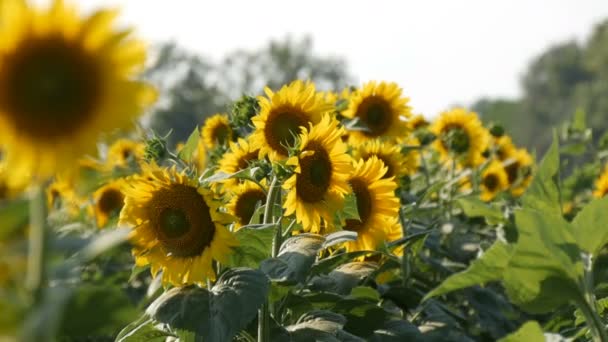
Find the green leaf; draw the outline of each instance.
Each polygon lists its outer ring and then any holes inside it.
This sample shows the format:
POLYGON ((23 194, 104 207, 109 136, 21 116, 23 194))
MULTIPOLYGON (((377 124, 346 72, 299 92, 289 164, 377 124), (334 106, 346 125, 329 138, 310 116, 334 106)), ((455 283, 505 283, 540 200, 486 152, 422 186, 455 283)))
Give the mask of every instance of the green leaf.
POLYGON ((580 132, 586 130, 586 111, 580 108, 575 111, 575 112, 573 116, 572 124, 572 128, 580 132))
POLYGON ((574 236, 576 237, 580 247, 593 256, 597 256, 600 251, 608 242, 608 197, 594 200, 585 206, 577 215, 572 222, 574 236))
POLYGON ((310 272, 310 276, 322 274, 327 274, 341 265, 351 261, 355 259, 366 255, 372 258, 382 256, 385 254, 378 251, 354 251, 352 252, 342 253, 329 257, 323 259, 316 262, 312 267, 310 272))
POLYGON ((245 227, 241 228, 234 233, 239 242, 239 246, 233 248, 233 252, 228 259, 227 265, 234 267, 240 266, 253 268, 257 268, 262 260, 269 258, 271 256, 270 252, 273 238, 275 234, 275 227, 271 226, 268 226, 264 228, 259 228, 245 227))
POLYGON ((193 156, 195 151, 197 150, 198 144, 200 138, 200 134, 198 126, 197 126, 190 135, 185 144, 178 154, 179 158, 188 163, 191 162, 193 156))
POLYGON ((296 324, 285 327, 289 333, 291 340, 295 342, 300 341, 304 342, 309 341, 364 341, 353 335, 348 334, 342 330, 347 321, 345 317, 339 314, 324 310, 314 310, 300 317, 296 324))
POLYGON ((311 267, 315 261, 318 253, 322 248, 325 241, 324 236, 313 234, 299 234, 288 239, 282 244, 277 258, 271 258, 263 261, 260 266, 261 270, 268 275, 271 280, 287 284, 292 284, 298 282, 304 282, 311 267))
POLYGON ((146 313, 157 321, 167 324, 174 329, 180 329, 194 332, 206 341, 230 341, 233 336, 247 325, 256 316, 257 311, 266 300, 270 285, 266 276, 258 270, 243 268, 234 268, 223 273, 210 291, 194 286, 178 288, 173 288, 163 294, 148 307, 146 313))
POLYGON ((329 235, 325 236, 325 241, 322 247, 324 249, 346 242, 351 241, 356 241, 358 234, 355 232, 346 230, 330 233, 329 235))
POLYGON ((378 292, 374 289, 368 286, 356 286, 351 290, 350 295, 352 297, 358 299, 364 299, 371 300, 377 302, 380 300, 380 296, 378 292))
POLYGON ((117 342, 161 342, 166 341, 167 337, 176 337, 168 332, 159 329, 154 326, 153 321, 145 315, 138 320, 126 326, 117 336, 115 340, 117 342))
POLYGON ((538 322, 534 321, 528 321, 521 326, 517 331, 504 337, 499 340, 499 342, 519 342, 523 341, 530 342, 544 342, 545 340, 544 334, 542 329, 538 322))
POLYGON ((390 320, 384 324, 384 327, 375 331, 370 341, 375 342, 390 342, 413 341, 419 341, 423 339, 423 337, 419 330, 416 326, 405 320, 390 320))
POLYGON ((543 210, 556 214, 561 214, 561 203, 559 189, 559 155, 558 138, 554 131, 553 138, 553 143, 544 157, 529 187, 526 192, 522 197, 523 207, 532 209, 543 210))
POLYGON ((342 210, 338 210, 335 214, 334 220, 337 226, 345 226, 345 221, 349 219, 356 220, 360 220, 358 210, 356 197, 354 193, 350 193, 345 196, 344 203, 342 210))
POLYGON ((457 202, 461 208, 468 217, 484 217, 489 224, 503 223, 507 221, 502 212, 499 208, 494 207, 487 204, 476 197, 464 197, 458 199, 457 202))
POLYGON ((503 274, 509 262, 512 251, 512 246, 506 244, 501 242, 496 242, 480 257, 472 262, 470 266, 465 271, 452 275, 445 280, 436 288, 427 294, 423 300, 427 299, 460 289, 479 284, 484 284, 488 282, 501 280, 503 274))
POLYGON ((6 239, 18 230, 24 227, 28 223, 29 215, 29 201, 25 200, 17 200, 0 203, 0 239, 6 239))
POLYGON ((346 295, 350 293, 352 289, 358 285, 361 280, 374 272, 378 267, 377 263, 369 262, 353 262, 341 265, 326 275, 321 275, 316 277, 312 280, 310 285, 311 289, 321 291, 326 291, 346 295))

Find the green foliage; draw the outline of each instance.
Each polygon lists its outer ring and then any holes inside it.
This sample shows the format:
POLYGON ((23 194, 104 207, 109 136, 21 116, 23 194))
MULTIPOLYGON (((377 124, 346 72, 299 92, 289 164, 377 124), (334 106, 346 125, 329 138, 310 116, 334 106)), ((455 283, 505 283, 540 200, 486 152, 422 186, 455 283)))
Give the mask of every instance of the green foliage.
POLYGON ((499 340, 499 342, 517 342, 521 341, 538 342, 542 342, 546 341, 541 326, 537 323, 539 322, 531 321, 524 324, 515 332, 499 340))
POLYGON ((191 162, 198 145, 200 136, 198 125, 192 132, 189 137, 185 144, 178 154, 178 157, 188 163, 191 162))

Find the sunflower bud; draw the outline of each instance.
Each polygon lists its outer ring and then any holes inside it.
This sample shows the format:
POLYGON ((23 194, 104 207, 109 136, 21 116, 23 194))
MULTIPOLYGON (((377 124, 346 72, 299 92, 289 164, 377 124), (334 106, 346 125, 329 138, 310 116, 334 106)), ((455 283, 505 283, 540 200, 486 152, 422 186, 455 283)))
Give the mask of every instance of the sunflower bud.
POLYGON ((244 95, 237 101, 232 105, 231 112, 231 118, 232 124, 236 127, 248 127, 251 122, 251 118, 259 112, 260 108, 258 101, 255 97, 246 95, 244 95))
POLYGON ((166 142, 165 138, 154 135, 151 139, 147 140, 144 152, 144 158, 148 163, 153 161, 157 162, 163 159, 167 156, 167 151, 166 142))
POLYGON ((498 138, 503 136, 505 132, 504 127, 501 125, 495 123, 493 124, 492 124, 489 130, 490 134, 495 137, 498 138))

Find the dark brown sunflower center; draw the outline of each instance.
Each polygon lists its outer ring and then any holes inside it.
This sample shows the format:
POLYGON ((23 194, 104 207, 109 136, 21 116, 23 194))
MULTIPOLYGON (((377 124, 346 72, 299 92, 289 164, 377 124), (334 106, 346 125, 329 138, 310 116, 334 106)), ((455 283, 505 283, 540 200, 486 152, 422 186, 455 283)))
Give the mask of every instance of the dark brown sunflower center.
POLYGON ((493 174, 487 174, 483 179, 483 184, 486 188, 488 191, 492 192, 496 190, 498 188, 499 184, 499 179, 497 175, 493 174))
POLYGON ((210 209, 203 197, 194 187, 181 184, 174 184, 168 188, 164 188, 155 192, 148 205, 150 221, 163 248, 166 252, 179 257, 189 257, 200 255, 212 242, 215 232, 215 226, 210 214, 210 209))
POLYGON ((357 208, 360 220, 347 219, 345 229, 352 231, 360 231, 365 225, 369 219, 371 215, 372 209, 372 200, 371 195, 368 188, 366 184, 362 179, 354 178, 349 182, 353 191, 355 195, 357 204, 357 208))
POLYGON ((510 184, 514 183, 517 179, 519 175, 520 163, 518 162, 513 162, 505 167, 505 170, 507 174, 508 180, 510 184))
POLYGON ((443 145, 446 149, 450 151, 458 154, 467 152, 469 148, 470 144, 469 136, 465 130, 461 126, 457 125, 447 125, 443 130, 441 136, 441 141, 443 145))
POLYGON ((367 127, 369 131, 363 132, 368 136, 376 137, 381 135, 389 129, 392 123, 392 117, 389 104, 384 99, 374 96, 367 98, 359 105, 356 115, 363 123, 367 127))
POLYGON ((272 149, 284 155, 288 154, 287 148, 284 146, 293 146, 302 126, 306 127, 309 121, 305 114, 295 109, 286 108, 269 113, 267 123, 266 121, 265 136, 266 140, 272 149))
POLYGON ((244 155, 240 158, 238 159, 237 163, 238 167, 238 170, 242 170, 248 167, 250 162, 254 160, 258 159, 258 151, 256 150, 257 151, 250 152, 244 155))
POLYGON ((321 145, 314 141, 308 143, 308 145, 305 150, 315 152, 299 160, 301 173, 297 175, 296 182, 296 191, 299 198, 306 202, 312 203, 317 202, 323 199, 330 184, 332 173, 332 163, 326 150, 321 145))
POLYGON ((227 126, 222 123, 223 124, 219 124, 213 129, 212 133, 212 137, 213 141, 215 141, 220 145, 222 145, 227 144, 230 139, 231 133, 230 127, 227 126))
POLYGON ((98 104, 101 90, 101 73, 94 57, 88 54, 78 43, 70 42, 58 36, 26 39, 18 45, 12 53, 2 57, 2 64, 0 72, 0 110, 10 117, 18 132, 37 137, 56 138, 71 134, 91 119, 98 104))
POLYGON ((116 189, 108 189, 102 193, 99 199, 98 203, 98 207, 101 212, 106 213, 110 213, 118 211, 123 207, 124 203, 124 197, 120 190, 116 189))
POLYGON ((124 161, 126 161, 133 155, 133 151, 129 148, 124 148, 122 151, 122 157, 124 161))
POLYGON ((235 210, 240 224, 246 225, 250 222, 256 208, 256 204, 259 202, 264 202, 266 197, 263 191, 255 189, 257 190, 250 190, 240 195, 237 201, 235 210))

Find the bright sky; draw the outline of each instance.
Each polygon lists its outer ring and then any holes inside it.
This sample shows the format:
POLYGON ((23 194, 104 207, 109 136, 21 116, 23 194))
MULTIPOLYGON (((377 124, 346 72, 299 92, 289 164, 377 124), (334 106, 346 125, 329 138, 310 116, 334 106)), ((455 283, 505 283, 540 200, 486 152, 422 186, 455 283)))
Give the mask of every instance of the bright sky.
POLYGON ((272 38, 283 38, 287 33, 297 37, 309 33, 313 38, 315 54, 341 56, 347 60, 350 70, 360 83, 370 80, 386 80, 398 82, 410 100, 415 112, 432 116, 454 104, 468 104, 482 96, 500 96, 511 97, 519 95, 519 80, 531 58, 554 43, 570 39, 582 41, 587 38, 594 24, 608 17, 608 0, 493 0, 362 1, 316 0, 294 1, 269 0, 215 1, 189 0, 79 0, 80 5, 89 10, 101 5, 118 5, 123 9, 121 22, 136 26, 139 34, 150 41, 174 39, 182 45, 218 61, 225 54, 238 48, 259 48, 272 38))

